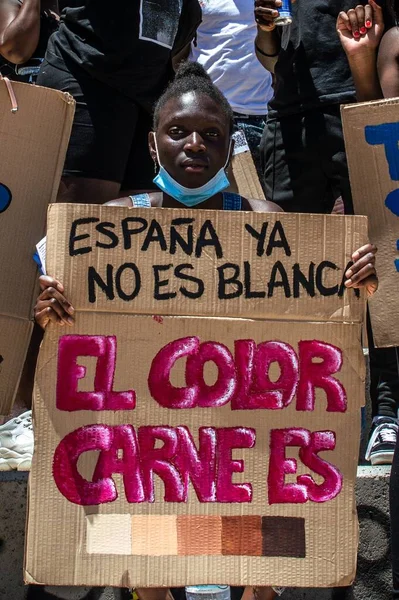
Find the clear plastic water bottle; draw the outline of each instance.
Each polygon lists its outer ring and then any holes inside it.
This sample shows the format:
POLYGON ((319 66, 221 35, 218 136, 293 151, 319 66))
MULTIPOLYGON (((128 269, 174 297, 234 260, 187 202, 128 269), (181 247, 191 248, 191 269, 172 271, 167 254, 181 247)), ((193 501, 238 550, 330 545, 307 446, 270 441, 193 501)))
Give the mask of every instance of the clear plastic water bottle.
POLYGON ((231 600, 230 586, 226 585, 200 585, 196 586, 188 586, 185 588, 186 598, 188 600, 231 600))

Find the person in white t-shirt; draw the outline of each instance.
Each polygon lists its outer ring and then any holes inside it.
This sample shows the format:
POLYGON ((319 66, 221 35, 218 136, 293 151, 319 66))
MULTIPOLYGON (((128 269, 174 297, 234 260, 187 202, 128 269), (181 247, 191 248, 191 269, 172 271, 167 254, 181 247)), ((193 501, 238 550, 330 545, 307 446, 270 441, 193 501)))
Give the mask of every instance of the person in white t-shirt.
POLYGON ((254 47, 257 26, 254 19, 253 2, 246 0, 199 0, 202 10, 202 22, 197 31, 197 43, 192 45, 190 60, 199 62, 207 71, 215 85, 223 92, 233 109, 236 126, 244 131, 259 174, 261 175, 259 164, 259 144, 265 124, 268 102, 273 95, 271 74, 262 67, 256 57, 254 47))

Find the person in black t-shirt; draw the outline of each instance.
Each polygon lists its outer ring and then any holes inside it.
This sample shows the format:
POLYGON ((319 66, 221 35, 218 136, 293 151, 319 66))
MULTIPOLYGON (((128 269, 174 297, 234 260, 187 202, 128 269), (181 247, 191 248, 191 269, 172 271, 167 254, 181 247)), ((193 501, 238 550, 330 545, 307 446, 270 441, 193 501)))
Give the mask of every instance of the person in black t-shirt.
POLYGON ((58 5, 57 0, 0 0, 0 74, 16 81, 34 82, 45 54, 49 37, 58 28, 58 5))
POLYGON ((147 139, 151 126, 151 115, 153 105, 173 76, 172 57, 190 43, 201 20, 201 11, 198 0, 113 0, 70 0, 62 13, 59 31, 51 37, 45 59, 38 80, 39 84, 71 93, 78 102, 58 200, 70 202, 103 203, 124 193, 153 189, 153 164, 148 151, 147 139))
POLYGON ((354 86, 349 66, 336 32, 336 21, 340 11, 347 11, 359 4, 366 4, 365 0, 297 0, 292 5, 292 26, 276 27, 274 23, 282 0, 255 0, 255 16, 258 26, 258 34, 255 42, 258 59, 269 70, 275 73, 275 94, 270 104, 269 116, 262 142, 262 152, 265 187, 268 199, 280 204, 286 211, 325 213, 331 212, 337 197, 342 196, 346 213, 352 213, 353 209, 340 116, 340 104, 354 102, 356 98, 354 86))

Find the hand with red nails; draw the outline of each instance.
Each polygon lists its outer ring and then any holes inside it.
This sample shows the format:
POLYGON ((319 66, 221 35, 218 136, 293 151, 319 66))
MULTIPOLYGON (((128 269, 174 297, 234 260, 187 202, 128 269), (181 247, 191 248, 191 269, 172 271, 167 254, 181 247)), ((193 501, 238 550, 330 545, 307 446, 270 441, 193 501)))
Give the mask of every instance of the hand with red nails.
POLYGON ((378 46, 381 40, 384 29, 384 23, 382 9, 374 0, 370 0, 365 6, 359 5, 347 12, 340 12, 337 21, 336 28, 342 45, 347 55, 351 55, 375 50, 378 46))
POLYGON ((364 287, 369 298, 378 289, 378 280, 375 267, 375 261, 377 249, 375 245, 368 243, 357 250, 352 254, 353 265, 346 271, 345 276, 346 277, 345 286, 349 288, 359 288, 364 287))
POLYGON ((67 325, 71 326, 75 322, 72 316, 74 313, 74 309, 64 295, 64 287, 59 281, 49 276, 41 276, 39 280, 41 291, 34 308, 34 317, 37 322, 44 330, 50 321, 61 326, 67 325))

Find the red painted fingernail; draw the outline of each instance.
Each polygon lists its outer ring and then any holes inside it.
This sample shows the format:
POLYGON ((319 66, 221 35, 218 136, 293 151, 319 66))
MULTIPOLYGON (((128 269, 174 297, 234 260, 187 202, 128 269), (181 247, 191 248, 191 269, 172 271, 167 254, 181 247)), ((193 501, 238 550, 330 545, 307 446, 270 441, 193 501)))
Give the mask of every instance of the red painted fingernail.
POLYGON ((354 39, 355 38, 359 38, 360 36, 360 35, 359 31, 357 31, 353 32, 354 39))
POLYGON ((360 28, 360 32, 363 36, 367 31, 366 26, 365 28, 364 26, 360 28))
POLYGON ((373 25, 372 24, 370 20, 367 20, 365 23, 366 27, 369 28, 373 25))

